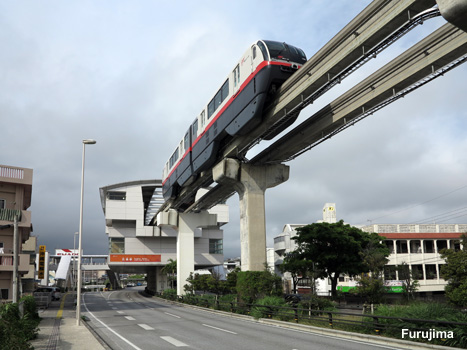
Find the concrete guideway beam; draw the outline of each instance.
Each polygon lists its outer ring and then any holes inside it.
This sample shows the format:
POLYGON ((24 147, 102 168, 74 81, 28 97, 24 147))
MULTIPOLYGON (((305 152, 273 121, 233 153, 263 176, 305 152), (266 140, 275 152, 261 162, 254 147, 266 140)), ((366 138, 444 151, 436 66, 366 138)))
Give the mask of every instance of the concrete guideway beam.
POLYGON ((242 271, 260 271, 264 270, 266 261, 266 232, 265 209, 265 193, 266 189, 276 186, 288 180, 289 176, 289 167, 283 164, 271 165, 263 165, 259 166, 242 163, 235 159, 226 158, 216 165, 213 169, 213 178, 216 182, 225 184, 234 188, 239 195, 240 201, 240 229, 241 251, 241 267, 242 271))
POLYGON ((449 22, 454 25, 466 32, 467 32, 467 0, 436 0, 437 3, 442 16, 449 22))

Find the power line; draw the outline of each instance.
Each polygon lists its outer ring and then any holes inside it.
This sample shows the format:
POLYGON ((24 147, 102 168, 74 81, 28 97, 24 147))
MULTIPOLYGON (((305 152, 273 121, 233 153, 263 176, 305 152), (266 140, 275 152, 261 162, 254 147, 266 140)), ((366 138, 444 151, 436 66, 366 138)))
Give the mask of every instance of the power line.
POLYGON ((433 201, 449 195, 460 190, 467 188, 467 185, 465 185, 461 187, 436 197, 420 203, 404 208, 388 214, 371 219, 366 220, 372 222, 377 220, 383 218, 409 210, 422 205, 433 201))

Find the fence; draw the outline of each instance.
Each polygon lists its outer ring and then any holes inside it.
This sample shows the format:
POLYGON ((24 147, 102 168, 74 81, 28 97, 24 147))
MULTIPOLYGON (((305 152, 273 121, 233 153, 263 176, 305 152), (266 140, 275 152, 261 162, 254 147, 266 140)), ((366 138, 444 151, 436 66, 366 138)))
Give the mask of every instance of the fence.
POLYGON ((400 317, 383 316, 364 313, 364 314, 317 309, 312 309, 301 304, 297 303, 287 306, 248 304, 235 301, 224 301, 216 295, 206 295, 202 296, 192 295, 179 296, 172 294, 167 295, 157 295, 167 299, 197 306, 252 316, 258 318, 278 319, 284 321, 299 323, 313 326, 344 330, 349 331, 370 334, 382 335, 401 339, 404 329, 417 332, 425 332, 434 336, 436 331, 455 334, 457 339, 440 339, 431 343, 444 345, 459 346, 459 342, 463 345, 467 344, 467 323, 436 320, 417 319, 400 317))

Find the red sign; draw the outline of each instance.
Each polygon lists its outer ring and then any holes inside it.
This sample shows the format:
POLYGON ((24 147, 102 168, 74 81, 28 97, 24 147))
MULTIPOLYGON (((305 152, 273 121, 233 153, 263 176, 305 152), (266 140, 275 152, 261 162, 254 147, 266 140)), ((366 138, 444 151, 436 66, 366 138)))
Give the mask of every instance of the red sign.
POLYGON ((136 263, 161 262, 161 255, 157 255, 153 254, 149 255, 125 254, 110 254, 110 262, 115 262, 136 263))

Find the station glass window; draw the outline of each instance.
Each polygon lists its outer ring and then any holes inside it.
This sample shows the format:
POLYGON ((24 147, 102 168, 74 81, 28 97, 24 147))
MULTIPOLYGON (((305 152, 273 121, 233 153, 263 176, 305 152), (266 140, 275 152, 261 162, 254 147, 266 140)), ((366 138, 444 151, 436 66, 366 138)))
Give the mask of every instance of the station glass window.
POLYGON ((125 250, 124 247, 124 238, 109 238, 109 250, 110 254, 124 254, 125 250))
POLYGON ((223 240, 221 239, 209 239, 209 253, 212 254, 223 254, 223 240))
POLYGON ((126 192, 122 191, 109 191, 107 194, 107 199, 112 200, 126 200, 126 192))

